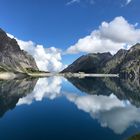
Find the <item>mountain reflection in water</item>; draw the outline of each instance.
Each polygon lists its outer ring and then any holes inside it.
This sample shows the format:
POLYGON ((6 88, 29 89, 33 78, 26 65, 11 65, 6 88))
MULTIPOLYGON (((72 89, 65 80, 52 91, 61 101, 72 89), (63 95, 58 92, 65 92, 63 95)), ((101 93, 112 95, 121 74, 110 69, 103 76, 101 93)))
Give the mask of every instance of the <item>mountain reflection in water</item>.
POLYGON ((8 109, 13 109, 16 105, 18 103, 19 99, 25 96, 27 96, 27 94, 30 94, 33 90, 36 84, 37 80, 38 79, 20 79, 18 80, 11 80, 5 81, 7 80, 3 81, 4 80, 0 81, 0 117, 2 117, 6 111, 10 110, 8 109))
MULTIPOLYGON (((132 80, 134 81, 115 78, 67 78, 67 79, 60 77, 50 77, 48 78, 33 79, 27 78, 29 79, 14 80, 4 81, 0 81, 0 115, 1 119, 5 117, 4 115, 8 110, 13 109, 19 106, 26 105, 32 105, 33 102, 41 101, 44 99, 48 99, 52 100, 61 98, 65 98, 66 101, 71 103, 77 107, 80 110, 89 114, 93 120, 97 120, 99 125, 104 129, 108 128, 114 132, 114 134, 119 135, 123 134, 129 127, 138 127, 140 124, 140 108, 139 110, 140 104, 140 80, 138 79, 132 80)), ((129 133, 132 134, 134 133, 129 133)))

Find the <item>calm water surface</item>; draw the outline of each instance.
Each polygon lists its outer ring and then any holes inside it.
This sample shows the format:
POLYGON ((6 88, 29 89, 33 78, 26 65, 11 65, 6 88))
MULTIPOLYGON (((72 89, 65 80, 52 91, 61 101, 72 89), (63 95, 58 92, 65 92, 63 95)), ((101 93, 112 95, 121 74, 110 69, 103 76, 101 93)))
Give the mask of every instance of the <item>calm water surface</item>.
POLYGON ((49 77, 51 78, 30 79, 14 80, 4 81, 0 81, 0 140, 54 140, 58 139, 63 140, 73 139, 82 140, 124 140, 130 136, 136 133, 140 132, 140 82, 138 78, 132 81, 126 80, 102 78, 67 78, 67 79, 60 77, 49 77))

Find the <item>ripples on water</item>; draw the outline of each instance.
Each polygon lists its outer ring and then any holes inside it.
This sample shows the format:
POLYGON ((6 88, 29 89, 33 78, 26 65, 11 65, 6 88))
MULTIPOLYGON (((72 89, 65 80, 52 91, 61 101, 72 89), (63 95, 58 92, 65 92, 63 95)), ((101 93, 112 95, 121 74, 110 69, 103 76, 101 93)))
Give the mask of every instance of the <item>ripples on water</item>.
POLYGON ((117 78, 112 79, 106 78, 67 78, 67 79, 60 77, 48 77, 50 78, 30 79, 31 78, 18 80, 0 81, 0 139, 4 140, 8 140, 11 138, 16 140, 21 139, 44 139, 80 139, 80 140, 84 139, 91 140, 95 139, 102 140, 118 140, 125 139, 134 134, 140 131, 140 82, 138 78, 132 81, 128 80, 121 80, 117 78))

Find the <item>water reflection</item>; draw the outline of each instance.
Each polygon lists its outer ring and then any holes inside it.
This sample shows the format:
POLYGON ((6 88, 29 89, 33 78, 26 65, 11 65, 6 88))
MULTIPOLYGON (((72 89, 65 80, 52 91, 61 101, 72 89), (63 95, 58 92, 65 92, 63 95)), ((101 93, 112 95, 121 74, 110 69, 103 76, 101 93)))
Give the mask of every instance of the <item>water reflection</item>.
POLYGON ((38 80, 36 85, 32 93, 27 95, 26 97, 20 99, 17 105, 27 104, 31 104, 34 100, 37 101, 42 101, 43 98, 55 99, 56 97, 60 96, 61 86, 62 82, 62 78, 58 77, 53 77, 49 78, 42 78, 38 80))
POLYGON ((125 130, 131 126, 136 126, 140 121, 140 108, 139 110, 140 104, 140 83, 139 79, 133 81, 120 79, 98 78, 85 78, 81 79, 77 78, 67 78, 68 81, 74 85, 74 86, 70 85, 65 88, 62 86, 70 84, 60 77, 48 77, 50 78, 30 79, 14 80, 4 81, 0 81, 0 116, 3 116, 4 113, 10 109, 12 109, 16 106, 26 105, 31 105, 35 101, 41 101, 46 98, 52 100, 58 97, 64 97, 68 102, 72 102, 80 110, 89 114, 94 120, 98 120, 99 124, 103 127, 109 128, 117 134, 122 134, 125 130), (75 91, 72 94, 70 90, 74 88, 75 87, 80 91, 80 94, 75 91))
POLYGON ((117 96, 118 99, 123 100, 129 100, 131 103, 132 104, 136 106, 136 107, 140 107, 140 81, 139 79, 132 81, 131 82, 128 78, 127 80, 116 78, 110 79, 112 78, 86 78, 82 79, 78 78, 68 78, 69 83, 70 82, 81 91, 87 93, 87 94, 96 95, 103 95, 108 96, 112 94, 112 93, 117 96))
POLYGON ((38 79, 32 79, 28 78, 30 79, 13 80, 4 81, 0 81, 0 117, 2 117, 5 113, 7 111, 10 109, 16 108, 15 107, 19 100, 21 98, 28 95, 28 94, 32 92, 35 86, 38 79))
POLYGON ((140 109, 137 107, 140 107, 140 83, 139 79, 134 81, 118 79, 102 78, 87 78, 83 79, 75 78, 68 78, 69 81, 76 87, 81 91, 86 93, 90 95, 79 96, 75 94, 66 94, 67 99, 72 102, 77 106, 77 108, 82 110, 88 113, 92 116, 93 119, 98 119, 102 127, 108 127, 114 131, 115 133, 120 134, 124 132, 129 126, 135 126, 136 123, 140 123, 140 109))
POLYGON ((124 132, 128 127, 132 125, 134 126, 136 122, 137 123, 140 122, 140 110, 129 104, 129 102, 121 101, 115 96, 113 95, 108 96, 98 95, 100 96, 94 95, 79 96, 72 94, 67 94, 66 96, 68 100, 72 102, 80 109, 90 114, 93 119, 98 119, 98 120, 102 127, 108 127, 114 131, 115 133, 120 134, 124 132))

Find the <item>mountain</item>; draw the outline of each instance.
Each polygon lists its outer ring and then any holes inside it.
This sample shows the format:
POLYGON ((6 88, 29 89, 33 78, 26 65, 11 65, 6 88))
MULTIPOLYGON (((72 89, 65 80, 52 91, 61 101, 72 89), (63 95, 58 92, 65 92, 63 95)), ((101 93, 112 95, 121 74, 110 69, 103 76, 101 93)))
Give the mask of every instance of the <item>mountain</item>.
POLYGON ((132 77, 139 77, 140 75, 140 45, 138 42, 137 44, 130 48, 127 52, 121 64, 120 71, 122 73, 126 73, 130 75, 132 77))
POLYGON ((89 54, 82 56, 75 61, 65 69, 61 72, 63 73, 68 72, 76 72, 95 73, 117 73, 123 76, 124 76, 132 78, 139 77, 140 75, 140 45, 138 42, 137 44, 133 46, 128 50, 121 49, 114 55, 113 56, 109 53, 105 53, 89 54))
POLYGON ((30 70, 38 71, 38 68, 34 59, 34 58, 25 51, 20 49, 20 47, 15 39, 12 39, 9 37, 7 35, 1 28, 0 30, 0 72, 5 72, 7 71, 14 72, 27 73, 29 69, 30 70))
POLYGON ((84 55, 79 58, 70 65, 65 69, 62 72, 62 73, 67 72, 80 72, 91 73, 95 73, 99 71, 106 63, 106 62, 112 58, 112 55, 109 53, 100 53, 94 54, 96 53, 89 53, 91 54, 84 55))
POLYGON ((105 65, 102 69, 102 72, 105 73, 116 73, 120 70, 118 69, 122 62, 127 52, 127 50, 121 49, 113 56, 112 57, 105 65))
POLYGON ((122 49, 120 50, 108 61, 103 69, 103 72, 106 73, 120 73, 121 75, 125 75, 131 77, 139 77, 140 73, 140 45, 138 42, 137 44, 133 46, 128 50, 122 50, 122 49))

